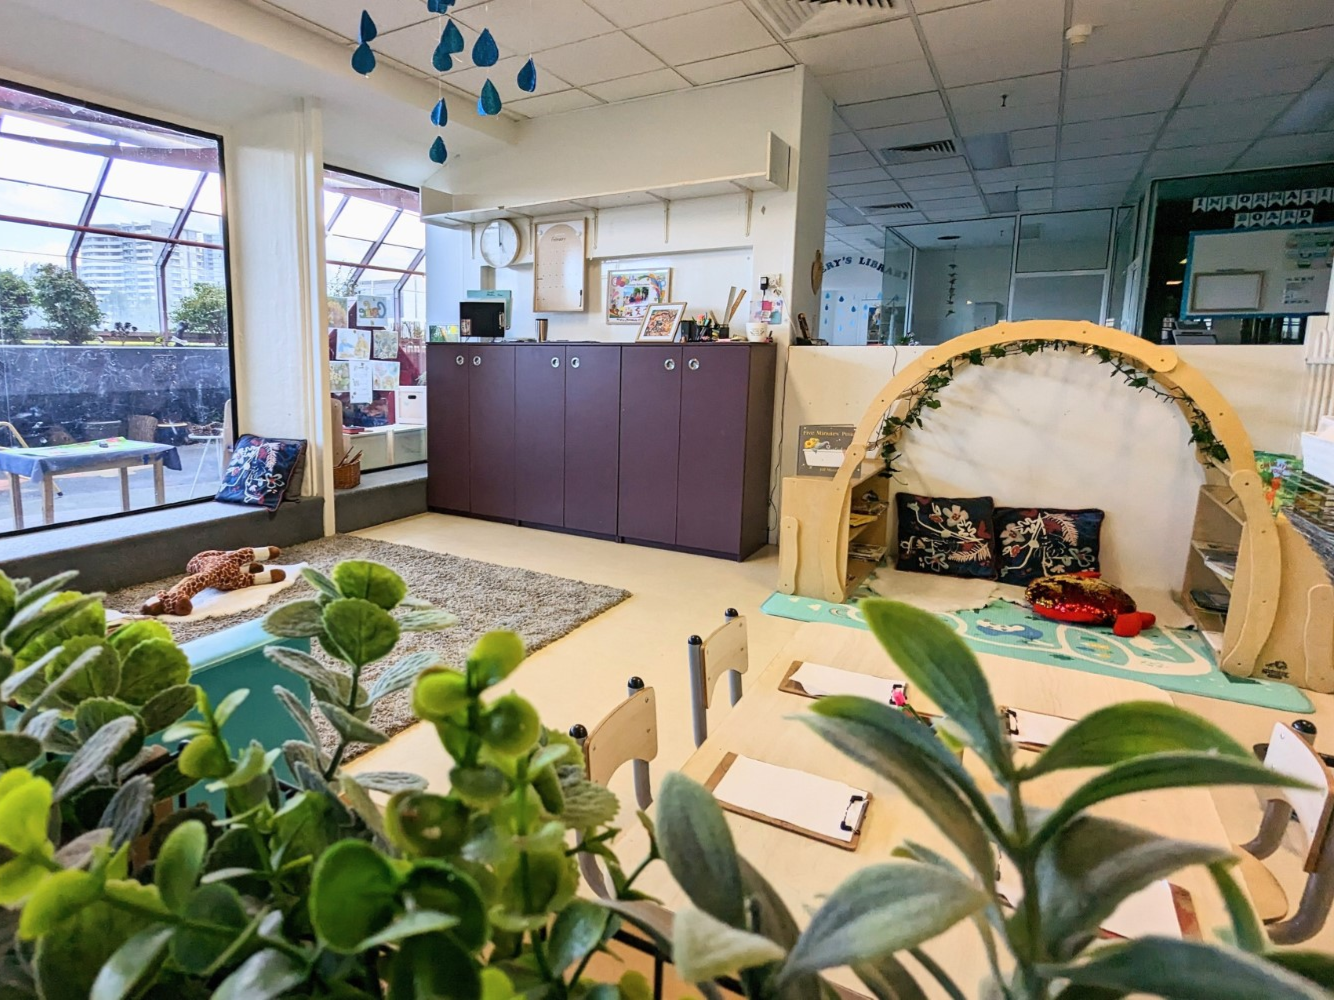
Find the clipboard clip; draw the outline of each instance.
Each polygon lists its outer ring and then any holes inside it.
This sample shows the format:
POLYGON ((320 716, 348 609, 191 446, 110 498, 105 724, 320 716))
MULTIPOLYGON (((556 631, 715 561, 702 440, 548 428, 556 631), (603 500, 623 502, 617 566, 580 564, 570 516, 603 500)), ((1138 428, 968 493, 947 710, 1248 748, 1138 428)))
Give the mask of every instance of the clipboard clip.
POLYGON ((858 794, 853 794, 845 811, 844 816, 840 824, 840 829, 845 832, 854 833, 858 830, 865 813, 865 806, 866 796, 858 794), (849 824, 849 816, 859 804, 863 807, 857 810, 856 818, 853 824, 849 824))
POLYGON ((1002 708, 1001 715, 1005 724, 1007 733, 1011 736, 1018 736, 1020 731, 1016 711, 1010 708, 1002 708))

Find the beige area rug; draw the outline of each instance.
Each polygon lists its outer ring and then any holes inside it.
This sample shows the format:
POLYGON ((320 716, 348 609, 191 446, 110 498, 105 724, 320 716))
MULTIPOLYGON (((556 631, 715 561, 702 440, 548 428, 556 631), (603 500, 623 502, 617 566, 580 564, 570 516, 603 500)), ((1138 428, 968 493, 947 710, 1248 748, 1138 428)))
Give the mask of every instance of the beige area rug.
POLYGON ((997 598, 1023 601, 1023 589, 992 580, 900 571, 886 564, 879 566, 868 579, 857 596, 876 596, 895 600, 929 612, 938 614, 981 609, 997 598))
MULTIPOLYGON (((394 653, 363 671, 362 680, 366 685, 405 653, 421 650, 437 651, 447 663, 462 665, 469 649, 484 632, 507 629, 518 633, 530 653, 559 639, 629 597, 629 591, 375 540, 339 535, 285 549, 274 565, 306 564, 326 572, 337 562, 348 559, 366 559, 384 563, 404 578, 411 593, 459 616, 459 625, 440 632, 404 633, 394 653)), ((199 638, 262 615, 285 602, 312 596, 314 590, 300 577, 289 587, 248 588, 247 598, 269 592, 263 603, 212 617, 188 620, 162 617, 179 643, 199 638)), ((373 710, 372 723, 391 736, 413 724, 410 689, 382 699, 373 710)), ((145 600, 176 582, 172 577, 108 594, 106 608, 135 615, 145 600)), ((316 718, 327 746, 335 745, 334 735, 321 718, 316 718)), ((313 654, 332 666, 346 668, 323 654, 316 643, 313 654)), ((349 758, 368 749, 358 744, 349 751, 349 758)))

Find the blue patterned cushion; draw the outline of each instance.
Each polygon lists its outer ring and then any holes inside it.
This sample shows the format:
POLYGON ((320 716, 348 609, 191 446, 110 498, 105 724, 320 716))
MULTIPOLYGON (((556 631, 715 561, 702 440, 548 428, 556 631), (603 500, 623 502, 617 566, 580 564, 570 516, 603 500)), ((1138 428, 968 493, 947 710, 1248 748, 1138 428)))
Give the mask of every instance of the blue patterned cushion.
POLYGON ((997 541, 997 561, 1000 582, 1024 585, 1039 577, 1084 571, 1099 571, 1100 532, 1105 513, 1098 509, 1052 509, 1000 507, 995 510, 995 529, 997 541))
POLYGON ((994 579, 996 575, 992 529, 993 503, 992 497, 950 498, 925 496, 899 492, 896 496, 898 523, 898 557, 895 566, 901 570, 956 576, 994 579))
POLYGON ((277 510, 291 484, 294 473, 303 461, 306 444, 305 440, 277 439, 266 439, 247 434, 239 438, 215 500, 277 510))

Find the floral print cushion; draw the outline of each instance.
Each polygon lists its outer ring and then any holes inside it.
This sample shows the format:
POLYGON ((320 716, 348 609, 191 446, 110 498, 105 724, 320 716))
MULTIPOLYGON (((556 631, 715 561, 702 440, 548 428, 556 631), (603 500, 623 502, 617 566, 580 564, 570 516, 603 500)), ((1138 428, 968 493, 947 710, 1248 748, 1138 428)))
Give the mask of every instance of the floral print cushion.
POLYGON ((995 528, 997 540, 999 582, 1023 585, 1044 576, 1099 570, 1100 534, 1105 512, 1098 509, 1053 509, 1000 507, 995 509, 995 528))
POLYGON ((304 440, 282 439, 266 439, 247 434, 239 438, 215 500, 253 506, 262 506, 272 511, 277 509, 290 487, 303 460, 306 444, 304 440))
POLYGON ((954 498, 932 497, 899 492, 896 496, 898 523, 898 554, 896 565, 900 570, 966 577, 994 579, 996 575, 993 541, 993 501, 991 497, 954 498))

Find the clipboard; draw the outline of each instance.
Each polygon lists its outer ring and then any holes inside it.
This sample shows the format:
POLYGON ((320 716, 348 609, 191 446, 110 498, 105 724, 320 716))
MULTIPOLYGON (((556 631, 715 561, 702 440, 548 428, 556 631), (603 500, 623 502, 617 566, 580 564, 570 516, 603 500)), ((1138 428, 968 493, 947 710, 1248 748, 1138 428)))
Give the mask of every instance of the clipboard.
MULTIPOLYGON (((872 796, 868 790, 863 799, 850 801, 849 807, 861 806, 850 841, 844 841, 824 835, 771 816, 734 805, 721 799, 717 799, 719 805, 725 810, 844 850, 856 851, 860 842, 863 827, 872 796)), ((738 758, 737 753, 727 752, 704 785, 710 792, 714 791, 738 758)))
MULTIPOLYGON (((1018 709, 1007 706, 998 706, 1002 722, 1011 737, 1017 737, 1019 733, 1019 724, 1016 712, 1022 712, 1029 716, 1038 717, 1042 720, 1052 720, 1048 724, 1063 731, 1074 725, 1076 720, 1072 720, 1026 709, 1018 709)), ((1036 752, 1044 751, 1060 733, 1053 734, 1052 740, 1043 741, 1037 740, 1026 741, 1015 739, 1015 745, 1021 749, 1036 752)))
MULTIPOLYGON (((823 696, 809 693, 793 676, 807 661, 794 660, 784 674, 778 686, 778 691, 816 700, 823 696)), ((910 693, 907 681, 889 681, 883 678, 893 686, 902 685, 906 695, 910 693)), ((919 712, 924 718, 930 718, 935 713, 919 712)))

